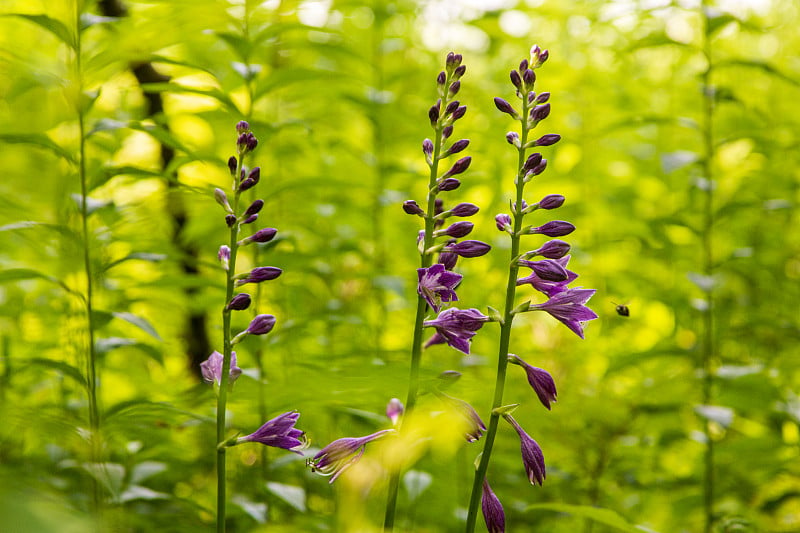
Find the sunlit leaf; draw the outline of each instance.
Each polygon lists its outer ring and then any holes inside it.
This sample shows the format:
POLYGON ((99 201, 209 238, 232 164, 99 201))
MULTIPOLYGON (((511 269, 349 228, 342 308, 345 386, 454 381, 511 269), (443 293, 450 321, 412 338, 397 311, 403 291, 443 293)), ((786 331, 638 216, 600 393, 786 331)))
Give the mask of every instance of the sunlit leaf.
POLYGON ((300 512, 306 512, 306 491, 301 487, 274 482, 267 482, 266 484, 267 490, 300 512))
POLYGON ((76 48, 76 41, 72 32, 65 24, 58 20, 43 14, 18 14, 5 14, 1 16, 10 16, 22 18, 35 24, 46 30, 55 36, 65 44, 72 48, 76 48))

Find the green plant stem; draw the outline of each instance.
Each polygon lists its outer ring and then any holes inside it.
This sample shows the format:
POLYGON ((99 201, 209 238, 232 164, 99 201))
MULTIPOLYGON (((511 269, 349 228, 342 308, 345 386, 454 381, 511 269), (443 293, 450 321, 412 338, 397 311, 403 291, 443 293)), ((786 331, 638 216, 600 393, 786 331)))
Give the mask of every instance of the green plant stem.
MULTIPOLYGON (((426 252, 433 246, 434 240, 433 236, 435 221, 435 203, 437 192, 437 182, 442 144, 442 133, 443 127, 440 120, 434 129, 434 150, 429 174, 427 206, 425 218, 425 230, 420 261, 420 268, 429 268, 432 263, 432 253, 426 252)), ((416 403, 419 387, 419 371, 423 347, 423 324, 426 312, 427 304, 422 296, 418 295, 413 337, 409 378, 409 387, 405 406, 404 417, 409 416, 413 413, 416 403)), ((388 494, 384 525, 384 532, 393 531, 400 474, 399 470, 392 472, 389 482, 388 494)), ((441 109, 445 108, 448 102, 446 98, 442 100, 441 109)))
MULTIPOLYGON (((226 279, 226 297, 222 312, 223 326, 223 362, 220 379, 219 393, 217 405, 217 429, 216 433, 217 441, 217 533, 225 533, 226 507, 226 448, 218 445, 225 441, 227 395, 230 384, 230 374, 232 349, 231 320, 231 311, 227 309, 227 305, 233 297, 234 290, 236 259, 238 251, 238 244, 239 223, 238 221, 230 227, 230 254, 226 279)), ((234 201, 232 206, 234 214, 238 212, 240 193, 235 185, 234 201)), ((233 182, 237 183, 241 172, 243 156, 239 156, 233 182)))
POLYGON ((520 233, 523 221, 522 206, 524 182, 525 147, 529 132, 527 121, 529 106, 526 94, 523 98, 520 144, 518 151, 518 171, 516 181, 516 197, 513 211, 514 227, 511 237, 511 246, 509 272, 507 282, 503 322, 500 327, 500 337, 495 388, 489 427, 484 438, 484 445, 479 465, 475 474, 468 511, 466 533, 474 532, 477 520, 477 514, 481 500, 483 484, 490 460, 494 442, 499 424, 500 415, 495 412, 498 407, 502 406, 512 325, 514 317, 513 311, 515 307, 516 285, 519 267, 516 260, 519 254, 520 242, 520 233))

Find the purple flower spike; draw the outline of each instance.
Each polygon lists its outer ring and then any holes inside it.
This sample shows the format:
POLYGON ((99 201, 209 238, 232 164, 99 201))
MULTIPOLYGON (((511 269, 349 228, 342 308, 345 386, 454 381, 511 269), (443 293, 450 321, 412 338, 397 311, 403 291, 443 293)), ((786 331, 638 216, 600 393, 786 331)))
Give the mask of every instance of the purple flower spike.
POLYGON ((423 327, 434 327, 437 333, 426 343, 426 347, 431 345, 444 343, 468 355, 470 348, 470 340, 489 318, 476 309, 461 310, 456 308, 450 308, 441 312, 436 319, 423 322, 423 327))
POLYGON ((397 398, 392 398, 388 403, 386 409, 386 416, 391 420, 392 424, 396 426, 400 418, 404 412, 404 406, 402 402, 397 398))
POLYGON ((568 279, 568 275, 566 270, 561 264, 554 260, 550 259, 543 260, 535 261, 520 260, 519 265, 531 268, 538 278, 546 281, 561 282, 568 279))
POLYGON ((535 251, 536 254, 550 259, 559 259, 565 256, 570 250, 570 245, 562 240, 555 239, 545 243, 545 244, 535 251))
POLYGON ((549 210, 558 208, 562 206, 566 198, 562 195, 556 194, 551 194, 543 197, 538 204, 539 208, 549 210))
POLYGON ((534 227, 529 230, 529 234, 542 234, 551 237, 558 237, 567 235, 571 233, 575 230, 575 226, 568 222, 558 220, 549 222, 539 227, 534 227))
POLYGON ((484 478, 481 502, 481 506, 488 533, 505 533, 505 516, 503 508, 500 501, 492 490, 485 478, 484 478))
POLYGON ((458 203, 451 211, 451 215, 458 217, 469 217, 475 215, 479 211, 479 207, 477 205, 470 203, 458 203))
POLYGON ((237 439, 237 443, 246 442, 257 442, 268 446, 285 449, 303 456, 301 449, 306 445, 305 433, 294 427, 300 415, 297 411, 290 411, 280 415, 262 425, 257 431, 249 435, 237 439))
POLYGON ((428 268, 422 268, 418 269, 418 294, 423 297, 433 310, 438 313, 440 310, 442 302, 450 302, 459 300, 454 289, 460 282, 463 276, 459 274, 446 270, 444 264, 435 264, 428 268))
POLYGON ((465 439, 470 443, 479 440, 487 428, 474 408, 468 403, 464 401, 450 396, 441 392, 435 392, 436 396, 453 408, 454 411, 464 424, 465 430, 465 439))
POLYGON ((519 435, 521 443, 521 451, 523 463, 529 480, 531 484, 537 484, 541 486, 546 476, 545 464, 543 453, 538 443, 525 432, 511 415, 505 414, 505 419, 512 425, 519 435))
POLYGON ((515 354, 509 354, 508 358, 509 362, 520 366, 525 370, 529 384, 537 395, 543 406, 549 410, 551 409, 551 402, 557 401, 557 392, 555 383, 551 375, 546 371, 540 368, 534 367, 527 363, 515 354))
POLYGON ((322 475, 333 475, 328 483, 333 483, 345 470, 357 462, 363 454, 367 444, 395 430, 387 429, 359 438, 341 438, 330 443, 319 452, 311 459, 307 461, 307 465, 311 467, 312 472, 318 472, 322 475))
MULTIPOLYGON (((208 383, 214 383, 219 386, 221 382, 223 359, 224 355, 215 350, 205 361, 200 364, 203 379, 208 383)), ((232 383, 241 375, 242 369, 237 366, 236 359, 236 353, 232 351, 229 374, 229 382, 232 383)))
POLYGON ((552 316, 563 323, 572 331, 582 339, 584 339, 583 324, 581 323, 598 318, 597 314, 589 308, 584 305, 596 292, 594 289, 585 289, 575 288, 573 289, 566 289, 551 296, 547 302, 540 304, 531 305, 529 310, 542 310, 547 312, 552 316))
POLYGON ((516 285, 530 284, 537 290, 551 297, 561 292, 568 290, 567 285, 573 281, 578 277, 576 273, 566 269, 570 256, 566 256, 555 261, 560 265, 565 268, 567 274, 567 279, 562 281, 556 282, 544 280, 538 277, 535 272, 526 277, 518 279, 516 285))
POLYGON ((250 306, 251 302, 251 298, 249 294, 244 293, 240 293, 233 297, 226 307, 227 310, 245 310, 250 306))
POLYGON ((510 231, 513 229, 511 223, 511 219, 510 215, 506 214, 498 214, 495 218, 497 228, 501 231, 510 231))
POLYGON ((274 280, 282 274, 282 269, 275 267, 256 267, 247 274, 243 274, 241 278, 236 280, 235 284, 237 287, 249 283, 261 283, 259 282, 274 280))
POLYGON ((263 335, 269 333, 275 327, 276 319, 273 315, 265 314, 261 314, 253 318, 248 327, 246 332, 253 335, 263 335))
POLYGON ((451 252, 465 258, 478 257, 484 255, 489 252, 491 246, 480 241, 472 240, 466 240, 453 244, 447 245, 444 249, 445 252, 451 252))

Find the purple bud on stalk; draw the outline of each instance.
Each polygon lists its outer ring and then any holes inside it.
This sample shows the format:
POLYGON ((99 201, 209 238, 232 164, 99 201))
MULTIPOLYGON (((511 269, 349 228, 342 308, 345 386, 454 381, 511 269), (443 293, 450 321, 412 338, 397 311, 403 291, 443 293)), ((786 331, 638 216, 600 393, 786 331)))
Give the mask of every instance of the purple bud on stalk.
POLYGON ((570 250, 570 245, 563 241, 556 239, 547 242, 535 251, 537 255, 551 259, 559 259, 565 256, 570 250))
POLYGON ((530 179, 530 177, 538 175, 542 173, 546 168, 547 164, 547 160, 543 159, 533 168, 526 173, 526 178, 530 179))
POLYGON ((237 167, 238 165, 238 161, 236 157, 235 156, 231 156, 228 161, 227 163, 231 176, 235 176, 237 167))
POLYGON ((282 269, 275 267, 258 267, 253 269, 248 273, 238 275, 235 284, 237 287, 249 283, 260 283, 260 282, 273 280, 279 277, 282 273, 282 269))
POLYGON ((532 269, 535 274, 542 280, 558 282, 567 280, 568 276, 566 269, 557 262, 550 259, 544 259, 546 260, 532 261, 523 260, 519 261, 520 266, 524 266, 532 269))
POLYGON ((503 417, 512 425, 519 435, 521 447, 521 453, 524 467, 528 478, 531 484, 537 484, 542 485, 546 475, 545 465, 543 453, 538 443, 527 434, 519 425, 509 413, 503 417))
POLYGON ((527 88, 533 88, 536 79, 536 75, 532 69, 528 69, 523 72, 522 78, 527 88))
POLYGON ((232 210, 228 201, 227 197, 225 193, 222 189, 215 188, 214 192, 214 196, 217 203, 224 208, 227 212, 232 213, 232 210))
POLYGON ((462 151, 468 147, 470 141, 466 139, 462 139, 457 141, 451 146, 447 152, 447 155, 450 155, 458 153, 462 151))
POLYGON ((440 114, 440 109, 439 111, 440 105, 438 101, 437 103, 429 109, 428 115, 432 126, 435 126, 439 118, 440 114))
POLYGON ((458 254, 451 252, 441 252, 438 258, 437 263, 444 265, 445 269, 451 271, 455 268, 458 258, 458 254))
POLYGON ((513 145, 518 148, 520 147, 520 141, 519 134, 515 132, 508 132, 506 135, 506 139, 508 143, 513 145))
POLYGON ((446 247, 442 250, 446 252, 451 252, 465 258, 478 257, 486 254, 492 247, 483 242, 475 240, 468 240, 445 246, 446 247))
POLYGON ((513 108, 509 102, 499 97, 495 97, 494 100, 495 105, 499 111, 506 113, 515 118, 519 116, 513 108))
POLYGON ((386 409, 386 415, 390 420, 393 423, 391 424, 396 426, 398 422, 404 411, 404 406, 402 402, 397 398, 392 398, 388 403, 386 409))
POLYGON ((451 211, 451 215, 459 217, 467 217, 475 215, 479 211, 479 207, 477 205, 469 203, 458 203, 451 211))
POLYGON ((481 502, 481 507, 488 533, 505 533, 505 514, 501 503, 484 478, 481 502))
POLYGON ((460 105, 460 101, 455 100, 451 102, 450 102, 445 109, 445 115, 449 115, 453 113, 458 107, 460 105))
POLYGON ((253 179, 249 178, 245 178, 240 184, 239 187, 239 191, 244 191, 248 190, 256 185, 256 183, 253 179))
POLYGON ((508 231, 512 230, 511 219, 510 215, 506 214, 498 214, 495 218, 497 228, 501 231, 508 231))
POLYGON ((450 85, 449 90, 448 92, 449 96, 453 96, 457 94, 459 92, 461 83, 459 82, 461 81, 455 81, 450 85))
POLYGON ((250 306, 251 302, 251 298, 249 294, 241 293, 234 296, 231 300, 226 306, 226 310, 245 310, 250 306))
POLYGON ((258 144, 258 140, 256 138, 252 133, 248 133, 247 136, 247 150, 251 152, 256 148, 258 144))
POLYGON ((527 59, 523 59, 520 63, 519 66, 519 70, 520 72, 524 72, 529 69, 529 64, 527 59))
POLYGON ((403 208, 404 212, 411 215, 415 215, 424 216, 424 212, 417 203, 416 201, 412 200, 408 200, 403 203, 403 208))
POLYGON ((544 50, 539 56, 537 62, 537 66, 541 66, 544 62, 546 62, 549 57, 549 50, 544 50))
POLYGON ((534 153, 529 156, 526 161, 523 167, 523 170, 527 171, 531 170, 541 163, 542 159, 542 154, 538 153, 534 153))
POLYGON ((534 122, 538 122, 545 119, 549 115, 551 107, 549 103, 545 103, 547 104, 538 105, 534 107, 531 111, 530 116, 534 122))
POLYGON ((243 120, 239 121, 236 125, 236 131, 241 134, 247 132, 250 128, 250 127, 249 123, 243 120))
MULTIPOLYGON (((208 383, 214 383, 219 386, 221 384, 222 370, 224 359, 224 355, 215 350, 207 359, 200 364, 203 379, 208 383)), ((236 356, 236 352, 232 352, 231 355, 228 383, 233 383, 242 373, 242 369, 237 366, 236 356)))
POLYGON ((575 230, 575 226, 568 222, 555 220, 557 221, 551 221, 539 227, 534 227, 529 230, 529 234, 542 234, 551 237, 559 237, 567 235, 571 233, 575 230))
POLYGON ((438 187, 438 191, 449 191, 457 189, 461 183, 458 179, 454 178, 447 178, 439 182, 438 187))
POLYGON ((562 206, 565 200, 565 196, 558 194, 550 194, 541 199, 538 204, 539 208, 547 210, 558 208, 562 206))
POLYGON ((460 106, 453 112, 452 117, 453 121, 457 120, 461 118, 465 115, 467 108, 466 106, 460 106))
POLYGON ((466 69, 466 65, 459 65, 454 71, 453 75, 455 79, 458 79, 462 77, 465 73, 466 69))
POLYGON ((452 125, 448 125, 443 128, 442 133, 442 139, 445 140, 449 138, 453 132, 453 127, 452 125))
POLYGON ((247 244, 251 242, 261 243, 265 243, 271 241, 275 236, 278 231, 274 228, 263 228, 252 235, 242 240, 237 244, 243 245, 247 244))
POLYGON ((515 354, 508 354, 508 361, 513 364, 520 366, 525 370, 529 384, 537 395, 543 406, 549 410, 551 409, 551 402, 557 401, 557 392, 555 383, 551 375, 546 371, 540 368, 534 367, 527 363, 515 354))
POLYGON ((531 104, 535 101, 536 95, 537 94, 533 91, 530 91, 527 96, 527 100, 529 104, 531 104))
POLYGON ((471 156, 466 156, 456 161, 453 165, 442 177, 445 178, 463 173, 468 169, 471 163, 471 156))
POLYGON ((243 220, 242 224, 249 224, 255 222, 258 218, 258 214, 253 214, 243 220))
POLYGON ((542 93, 541 93, 536 97, 535 102, 538 104, 542 104, 548 101, 550 97, 550 92, 544 92, 542 93))
POLYGON ((256 214, 260 212, 264 205, 264 201, 260 199, 257 199, 248 207, 243 216, 250 216, 256 214))
POLYGON ((561 140, 561 136, 557 134, 545 134, 535 141, 534 146, 549 146, 554 144, 561 140))
POLYGON ((443 71, 438 74, 437 79, 437 84, 442 86, 445 84, 446 80, 446 73, 443 71))
POLYGON ((456 59, 457 55, 453 52, 452 51, 447 54, 446 59, 446 68, 449 70, 453 69, 459 65, 460 63, 461 62, 456 59))
POLYGON ((423 142, 422 145, 423 153, 427 156, 432 156, 434 150, 434 146, 432 141, 431 140, 426 138, 423 142))
POLYGON ((257 184, 260 180, 260 167, 254 167, 249 173, 247 178, 252 180, 257 184))
POLYGON ((243 437, 239 437, 236 441, 237 444, 245 442, 256 442, 269 446, 284 449, 302 455, 301 449, 305 448, 309 444, 303 431, 294 427, 300 415, 297 411, 290 411, 280 415, 262 425, 257 431, 249 435, 243 437))
POLYGON ((223 245, 219 247, 218 255, 218 259, 222 265, 224 270, 228 270, 229 261, 230 257, 230 249, 227 245, 223 245))
POLYGON ((465 236, 469 234, 473 230, 474 224, 470 222, 466 221, 459 221, 449 226, 445 231, 444 229, 444 234, 451 237, 456 238, 460 238, 465 236))
POLYGON ((236 216, 232 214, 229 214, 225 216, 225 220, 228 227, 233 227, 237 220, 236 216))
POLYGON ((275 327, 276 319, 273 315, 265 314, 261 314, 253 318, 246 331, 250 334, 255 335, 263 335, 269 333, 275 327))
POLYGON ((522 84, 522 80, 518 71, 514 70, 513 69, 510 73, 510 78, 513 85, 518 89, 520 89, 522 84))

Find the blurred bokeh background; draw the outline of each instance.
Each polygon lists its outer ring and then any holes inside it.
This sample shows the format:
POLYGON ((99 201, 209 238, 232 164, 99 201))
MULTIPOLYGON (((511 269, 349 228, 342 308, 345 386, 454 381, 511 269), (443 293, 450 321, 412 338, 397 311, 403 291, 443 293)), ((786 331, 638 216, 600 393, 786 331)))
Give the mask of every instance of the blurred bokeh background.
MULTIPOLYGON (((243 267, 269 264, 285 269, 283 277, 260 288, 254 310, 279 317, 274 333, 236 346, 244 372, 231 395, 231 432, 248 433, 276 414, 295 408, 316 449, 338 437, 366 435, 390 425, 383 413, 389 398, 406 396, 416 280, 418 219, 402 213, 402 200, 424 198, 427 175, 419 143, 431 134, 426 112, 436 98, 435 79, 450 49, 463 54, 467 68, 459 97, 469 110, 454 134, 471 140, 472 165, 451 199, 479 204, 474 235, 495 247, 488 256, 459 262, 461 307, 502 307, 509 239, 495 228, 493 216, 508 210, 517 156, 504 137, 516 124, 493 107, 493 96, 514 100, 508 74, 536 43, 551 53, 538 75, 537 90, 551 92, 552 113, 536 132, 562 134, 563 141, 545 150, 549 168, 529 186, 529 202, 553 192, 568 198, 555 217, 574 222, 570 268, 581 275, 575 285, 598 289, 589 305, 601 316, 587 326, 584 342, 546 315, 523 315, 515 325, 511 350, 555 376, 560 399, 550 413, 541 408, 520 371, 511 367, 506 403, 522 403, 515 416, 544 449, 549 474, 543 488, 528 485, 514 431, 501 427, 489 475, 507 514, 507 531, 594 532, 616 531, 700 532, 713 519, 713 531, 800 532, 800 347, 800 166, 800 8, 794 0, 456 0, 355 2, 343 0, 117 0, 100 2, 5 0, 0 8, 0 459, 0 531, 86 531, 92 477, 105 489, 103 512, 110 531, 194 531, 212 528, 214 507, 214 395, 199 377, 198 364, 221 345, 220 315, 225 283, 215 255, 228 234, 212 189, 230 186, 226 162, 235 149, 235 122, 247 118, 260 142, 249 163, 263 168, 257 196, 267 201, 259 222, 279 229, 278 240, 244 252, 243 267), (89 462, 85 381, 87 342, 79 177, 82 161, 89 181, 90 231, 104 462, 89 462), (618 304, 629 306, 629 318, 614 312, 618 304)), ((242 445, 230 451, 230 531, 373 531, 381 525, 386 486, 381 457, 391 446, 374 443, 360 463, 331 486, 293 454, 242 445)), ((431 436, 401 481, 398 531, 461 532, 475 458, 481 447, 444 430, 436 400, 426 395, 431 436)), ((490 324, 477 334, 470 357, 440 345, 425 351, 421 376, 430 381, 446 369, 464 374, 447 392, 468 401, 488 420, 497 351, 497 327, 490 324)), ((236 328, 245 328, 250 311, 236 317, 236 328)), ((519 301, 536 296, 521 287, 519 301)))

